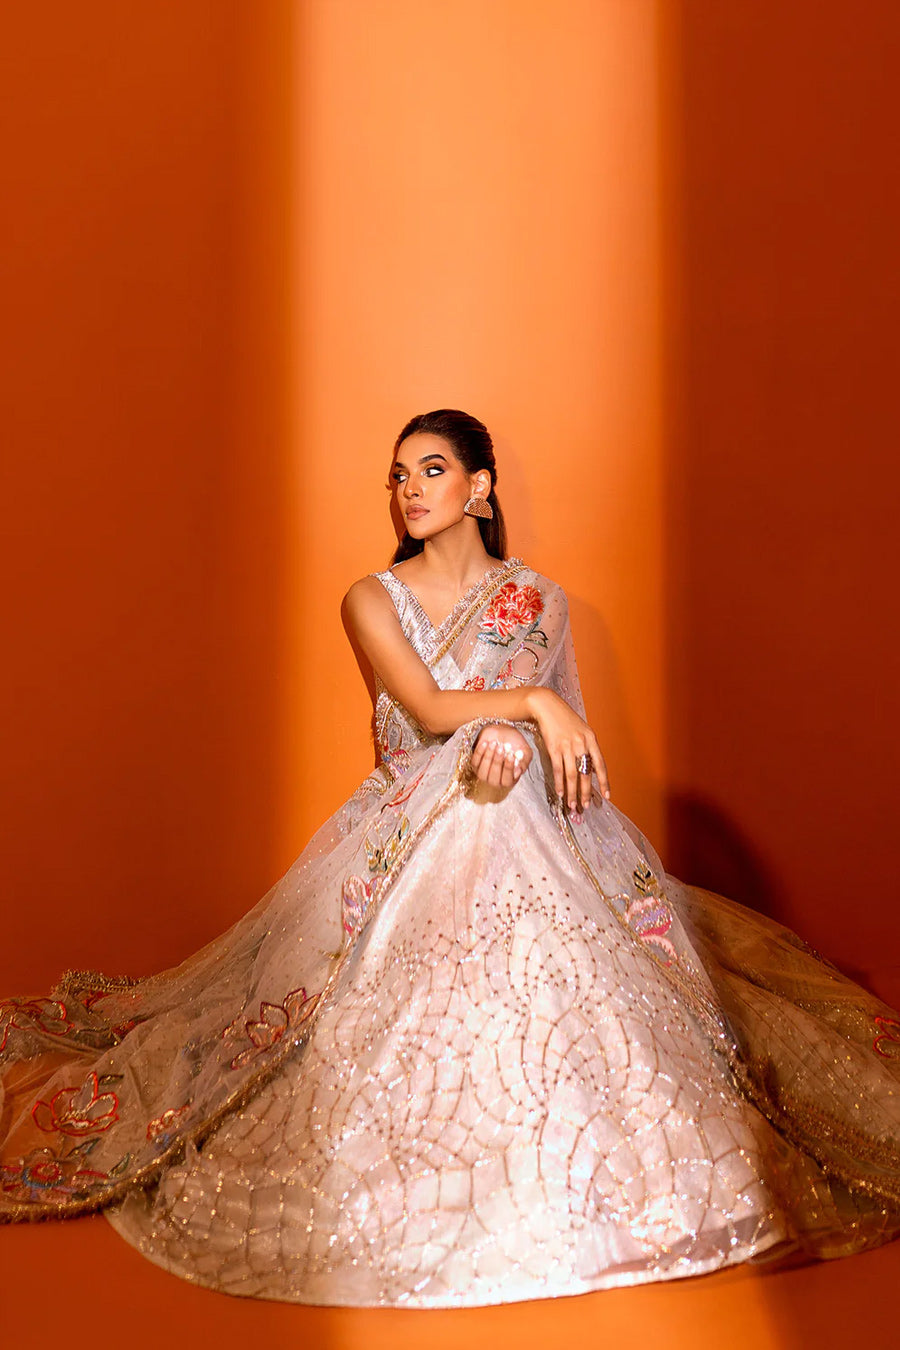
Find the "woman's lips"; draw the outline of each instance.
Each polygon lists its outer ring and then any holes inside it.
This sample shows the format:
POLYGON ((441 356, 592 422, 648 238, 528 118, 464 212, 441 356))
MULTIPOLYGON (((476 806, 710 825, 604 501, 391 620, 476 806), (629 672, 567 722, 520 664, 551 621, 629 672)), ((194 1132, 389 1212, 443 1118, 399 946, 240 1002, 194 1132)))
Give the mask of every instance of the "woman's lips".
POLYGON ((428 513, 427 508, 413 507, 406 512, 406 519, 411 520, 417 519, 428 513))

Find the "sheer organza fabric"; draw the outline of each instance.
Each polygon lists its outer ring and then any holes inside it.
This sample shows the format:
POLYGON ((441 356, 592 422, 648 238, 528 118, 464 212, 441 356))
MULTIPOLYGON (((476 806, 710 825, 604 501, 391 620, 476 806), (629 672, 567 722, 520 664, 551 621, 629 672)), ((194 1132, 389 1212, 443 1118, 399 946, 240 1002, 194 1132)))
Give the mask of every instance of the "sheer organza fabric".
MULTIPOLYGON (((186 1278, 235 1294, 314 1303, 427 1307, 506 1302, 688 1275, 801 1247, 817 1256, 843 1256, 900 1232, 899 1016, 842 975, 786 929, 738 905, 676 881, 634 825, 599 795, 582 816, 557 801, 545 752, 533 724, 519 724, 536 752, 525 775, 506 793, 477 785, 468 764, 479 722, 442 739, 428 736, 379 684, 375 721, 379 766, 321 829, 285 875, 235 927, 179 967, 133 983, 71 972, 49 997, 7 999, 0 1007, 0 1071, 3 1097, 0 1205, 4 1218, 60 1217, 103 1208, 119 1232, 155 1262, 186 1278)), ((547 684, 583 714, 565 593, 514 558, 493 568, 436 629, 396 570, 379 574, 410 641, 445 689, 547 684)))

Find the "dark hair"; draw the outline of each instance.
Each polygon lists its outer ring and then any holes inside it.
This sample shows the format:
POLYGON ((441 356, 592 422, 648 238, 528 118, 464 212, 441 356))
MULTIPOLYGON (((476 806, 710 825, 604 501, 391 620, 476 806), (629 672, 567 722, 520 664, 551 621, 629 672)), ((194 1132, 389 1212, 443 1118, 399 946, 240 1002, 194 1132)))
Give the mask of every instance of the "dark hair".
MULTIPOLYGON (((481 470, 490 471, 491 487, 487 499, 493 510, 493 519, 476 517, 484 546, 488 554, 502 561, 506 559, 507 542, 505 524, 495 490, 497 476, 495 458, 492 441, 486 427, 479 421, 463 411, 452 409, 442 409, 415 416, 404 426, 395 443, 393 453, 395 457, 403 440, 414 433, 427 433, 443 437, 451 446, 455 456, 467 473, 473 474, 481 470)), ((423 551, 423 541, 413 539, 405 531, 391 561, 396 564, 423 551)))

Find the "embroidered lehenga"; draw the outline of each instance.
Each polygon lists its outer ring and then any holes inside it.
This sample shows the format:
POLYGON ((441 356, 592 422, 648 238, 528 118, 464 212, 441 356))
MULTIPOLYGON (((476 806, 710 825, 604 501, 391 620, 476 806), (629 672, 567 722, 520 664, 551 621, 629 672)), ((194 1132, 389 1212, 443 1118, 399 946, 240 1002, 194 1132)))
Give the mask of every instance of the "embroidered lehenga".
MULTIPOLYGON (((9 999, 0 1005, 0 1211, 9 1220, 72 1215, 103 1208, 118 1231, 152 1260, 186 1278, 234 1294, 313 1303, 426 1307, 499 1303, 683 1276, 798 1249, 826 1258, 856 1252, 900 1233, 900 1021, 897 1014, 843 976, 790 931, 736 904, 676 881, 638 830, 599 794, 582 816, 557 801, 546 755, 533 724, 520 724, 536 751, 527 772, 506 793, 476 783, 468 763, 479 722, 441 739, 427 735, 378 683, 375 727, 380 765, 317 834, 281 880, 236 926, 177 968, 135 982, 70 971, 48 997, 9 999)), ((443 688, 490 689, 531 682, 548 685, 583 713, 564 591, 516 558, 493 567, 436 629, 396 572, 379 573, 407 636, 443 688)))

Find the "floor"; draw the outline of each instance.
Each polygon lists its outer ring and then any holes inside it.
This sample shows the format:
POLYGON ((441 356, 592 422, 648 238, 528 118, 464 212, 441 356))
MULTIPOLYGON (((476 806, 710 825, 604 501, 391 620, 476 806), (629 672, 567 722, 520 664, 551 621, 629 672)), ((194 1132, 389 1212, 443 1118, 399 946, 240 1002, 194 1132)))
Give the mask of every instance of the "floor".
POLYGON ((892 1350, 900 1344, 900 1241, 856 1257, 780 1271, 762 1271, 747 1267, 665 1284, 494 1308, 431 1312, 310 1308, 232 1298, 192 1286, 150 1264, 120 1239, 103 1218, 0 1228, 0 1347, 4 1350, 42 1350, 72 1346, 158 1350, 190 1344, 225 1350, 235 1347, 313 1347, 317 1350, 402 1350, 413 1348, 478 1350, 502 1342, 521 1350, 543 1347, 660 1347, 666 1350, 728 1349, 783 1350, 841 1347, 858 1338, 868 1350, 892 1350))
MULTIPOLYGON (((860 1256, 778 1270, 744 1266, 702 1277, 568 1298, 460 1311, 413 1311, 311 1308, 233 1298, 190 1285, 152 1265, 123 1241, 101 1216, 60 1223, 42 1223, 0 1227, 0 1350, 176 1350, 186 1344, 208 1350, 337 1350, 481 1350, 501 1343, 517 1350, 594 1347, 612 1350, 707 1350, 834 1350, 858 1339, 865 1350, 900 1350, 900 1240, 860 1256)), ((900 1006, 900 968, 894 967, 864 981, 895 1007, 900 1006)))

